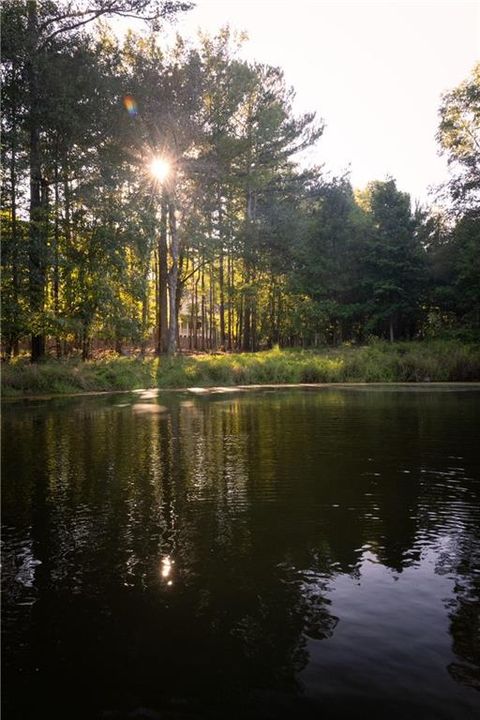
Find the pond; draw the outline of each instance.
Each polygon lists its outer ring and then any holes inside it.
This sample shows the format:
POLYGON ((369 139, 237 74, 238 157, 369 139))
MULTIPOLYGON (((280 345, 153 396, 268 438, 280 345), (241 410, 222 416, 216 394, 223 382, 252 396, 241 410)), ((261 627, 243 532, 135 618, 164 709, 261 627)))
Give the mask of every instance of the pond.
POLYGON ((179 393, 141 393, 5 404, 3 415, 3 701, 6 720, 38 718, 324 718, 365 717, 449 720, 477 717, 480 709, 480 392, 476 389, 331 388, 249 392, 179 393))

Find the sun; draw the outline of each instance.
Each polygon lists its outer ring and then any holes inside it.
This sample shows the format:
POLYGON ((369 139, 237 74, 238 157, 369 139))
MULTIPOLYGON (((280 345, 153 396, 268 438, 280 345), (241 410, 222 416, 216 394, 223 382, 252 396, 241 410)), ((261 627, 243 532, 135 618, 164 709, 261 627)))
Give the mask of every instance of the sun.
POLYGON ((149 166, 150 173, 158 182, 162 182, 166 179, 170 172, 170 165, 168 161, 162 158, 156 158, 152 159, 149 166))

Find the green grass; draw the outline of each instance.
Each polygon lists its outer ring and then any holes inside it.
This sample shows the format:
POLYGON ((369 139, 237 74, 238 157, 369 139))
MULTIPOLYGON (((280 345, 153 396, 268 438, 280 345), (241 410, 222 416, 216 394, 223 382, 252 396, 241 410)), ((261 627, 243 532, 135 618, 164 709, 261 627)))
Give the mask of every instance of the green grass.
POLYGON ((154 387, 169 388, 246 384, 366 382, 419 382, 480 381, 480 345, 449 340, 433 340, 421 342, 403 342, 395 343, 375 342, 367 346, 357 347, 343 346, 335 349, 309 350, 273 350, 250 354, 181 356, 173 358, 140 358, 112 357, 83 363, 78 360, 50 360, 33 366, 27 359, 18 359, 2 367, 2 387, 4 397, 28 395, 59 394, 94 391, 129 390, 154 387))

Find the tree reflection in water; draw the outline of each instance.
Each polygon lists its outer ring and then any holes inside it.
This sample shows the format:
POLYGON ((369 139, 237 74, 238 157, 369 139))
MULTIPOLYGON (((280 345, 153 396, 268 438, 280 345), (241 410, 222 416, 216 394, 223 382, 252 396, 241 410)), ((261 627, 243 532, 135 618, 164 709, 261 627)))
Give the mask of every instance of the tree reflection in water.
MULTIPOLYGON (((62 716, 119 717, 142 706, 163 713, 242 717, 317 713, 323 707, 334 713, 339 693, 345 703, 359 702, 355 675, 365 673, 362 701, 372 703, 379 691, 379 674, 353 636, 363 622, 372 649, 386 647, 383 660, 388 667, 396 633, 415 626, 430 601, 414 586, 434 557, 436 576, 451 584, 441 586, 453 653, 442 646, 425 646, 425 659, 405 651, 406 664, 429 666, 428 653, 445 653, 443 665, 454 682, 429 698, 425 711, 440 714, 447 694, 454 718, 475 705, 479 665, 479 478, 473 431, 478 415, 476 394, 402 394, 330 390, 190 398, 178 393, 160 398, 169 414, 133 413, 126 401, 92 399, 6 409, 4 421, 4 654, 6 673, 5 711, 8 717, 27 717, 48 707, 49 717, 62 716), (388 619, 375 621, 376 607, 366 608, 362 593, 371 581, 367 563, 376 563, 385 575, 375 577, 388 619), (401 589, 410 600, 402 618, 391 616, 401 589), (353 628, 352 636, 342 637, 342 625, 353 628)), ((383 702, 396 702, 393 687, 383 702)), ((433 668, 425 677, 437 681, 433 668)))

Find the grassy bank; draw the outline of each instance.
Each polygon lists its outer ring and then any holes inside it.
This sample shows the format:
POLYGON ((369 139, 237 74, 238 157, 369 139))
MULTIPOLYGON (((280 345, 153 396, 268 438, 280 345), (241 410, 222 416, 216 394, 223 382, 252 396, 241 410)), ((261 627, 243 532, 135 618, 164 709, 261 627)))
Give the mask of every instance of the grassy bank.
POLYGON ((118 390, 158 387, 169 388, 242 384, 350 382, 417 382, 480 381, 480 345, 450 341, 389 343, 380 342, 361 347, 345 347, 313 351, 283 350, 275 349, 255 354, 205 355, 170 358, 148 358, 144 359, 113 356, 83 363, 79 360, 49 361, 33 366, 24 358, 2 366, 2 391, 4 397, 57 393, 118 390))

